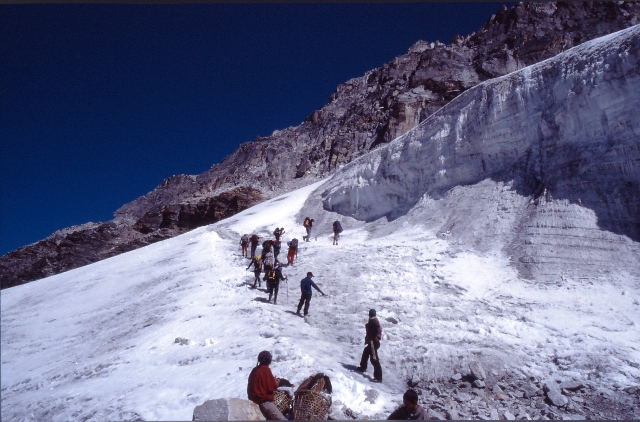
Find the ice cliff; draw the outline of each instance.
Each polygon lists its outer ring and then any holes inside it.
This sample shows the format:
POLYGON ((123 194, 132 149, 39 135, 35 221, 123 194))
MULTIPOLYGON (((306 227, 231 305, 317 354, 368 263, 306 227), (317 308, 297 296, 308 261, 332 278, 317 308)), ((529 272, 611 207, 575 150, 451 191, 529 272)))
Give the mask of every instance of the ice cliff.
MULTIPOLYGON (((367 221, 385 217, 393 220, 405 214, 418 203, 447 197, 455 186, 472 186, 486 179, 504 184, 525 201, 518 205, 512 200, 509 206, 516 215, 508 229, 512 236, 504 242, 511 248, 520 270, 529 275, 554 274, 546 264, 563 264, 555 255, 573 249, 571 259, 576 264, 586 264, 590 272, 595 261, 604 259, 608 266, 619 259, 608 260, 608 256, 636 256, 640 234, 640 26, 635 26, 586 43, 539 63, 469 89, 412 130, 387 145, 351 163, 336 174, 324 193, 324 209, 367 221), (548 256, 549 239, 553 239, 556 249, 554 257, 548 256), (568 238, 578 241, 570 245, 568 238)), ((637 270, 637 259, 629 270, 637 270)), ((471 224, 463 219, 460 225, 471 224)), ((451 209, 448 218, 457 210, 451 209)))

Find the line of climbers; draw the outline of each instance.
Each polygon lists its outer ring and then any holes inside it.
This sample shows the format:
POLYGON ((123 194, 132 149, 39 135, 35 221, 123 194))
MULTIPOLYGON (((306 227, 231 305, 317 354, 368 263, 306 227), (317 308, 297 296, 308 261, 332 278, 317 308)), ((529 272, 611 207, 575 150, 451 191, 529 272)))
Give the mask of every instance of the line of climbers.
MULTIPOLYGON (((269 296, 268 303, 273 298, 273 304, 276 304, 280 282, 288 279, 282 274, 283 265, 278 259, 281 247, 281 237, 285 228, 276 228, 273 233, 276 240, 265 240, 262 244, 262 250, 260 255, 255 254, 261 238, 255 233, 250 237, 245 233, 241 238, 242 256, 248 258, 247 249, 251 243, 251 260, 246 270, 253 266, 255 278, 251 288, 261 287, 261 281, 265 280, 269 296), (264 278, 259 277, 263 271, 264 278)), ((279 387, 283 387, 283 383, 293 386, 288 381, 275 378, 269 368, 272 358, 270 352, 262 351, 258 357, 258 365, 252 371, 249 377, 247 391, 249 399, 258 404, 261 411, 267 420, 287 420, 274 402, 274 395, 279 387)), ((378 353, 382 331, 375 309, 369 309, 369 320, 365 325, 364 347, 359 365, 355 370, 364 373, 367 369, 369 361, 374 369, 372 382, 382 382, 382 370, 378 353)), ((403 397, 403 405, 393 412, 388 419, 397 420, 426 420, 424 409, 418 405, 418 397, 416 391, 408 390, 403 397)), ((304 308, 304 317, 308 315, 310 302, 312 295, 312 288, 326 296, 312 280, 313 274, 307 271, 307 276, 300 281, 301 295, 297 308, 296 315, 301 316, 300 311, 304 308)), ((287 259, 288 265, 293 265, 298 249, 298 240, 294 238, 287 242, 288 250, 287 259)), ((340 222, 336 220, 332 225, 333 237, 333 245, 337 245, 339 237, 343 230, 340 222)), ((307 217, 303 224, 308 234, 302 237, 306 242, 310 241, 314 220, 307 217)))

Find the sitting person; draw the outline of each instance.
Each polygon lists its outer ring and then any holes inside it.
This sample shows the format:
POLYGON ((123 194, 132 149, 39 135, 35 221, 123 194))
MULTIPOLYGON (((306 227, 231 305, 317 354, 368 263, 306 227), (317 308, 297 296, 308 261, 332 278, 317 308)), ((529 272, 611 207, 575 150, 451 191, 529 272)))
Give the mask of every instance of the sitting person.
POLYGON ((390 414, 387 420, 428 420, 426 413, 422 407, 418 403, 418 394, 414 390, 408 389, 403 396, 403 405, 390 414))
POLYGON ((258 356, 258 364, 251 372, 248 379, 247 393, 249 399, 258 405, 262 413, 267 420, 287 420, 278 409, 274 402, 274 393, 278 386, 280 381, 274 377, 269 367, 272 360, 272 356, 270 352, 266 351, 261 351, 258 356))

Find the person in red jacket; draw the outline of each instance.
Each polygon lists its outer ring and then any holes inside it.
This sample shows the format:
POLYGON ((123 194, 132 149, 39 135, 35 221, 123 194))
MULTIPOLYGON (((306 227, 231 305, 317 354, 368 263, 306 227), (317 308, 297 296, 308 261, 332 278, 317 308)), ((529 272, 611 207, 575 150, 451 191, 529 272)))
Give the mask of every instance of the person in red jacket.
POLYGON ((272 356, 270 352, 266 351, 261 351, 258 356, 258 364, 251 372, 248 379, 247 392, 249 399, 258 405, 261 411, 267 420, 287 420, 278 409, 274 402, 274 393, 279 384, 280 380, 274 377, 269 367, 272 360, 272 356))
POLYGON ((382 382, 382 371, 380 361, 379 362, 378 350, 380 346, 381 334, 382 330, 378 319, 377 320, 375 308, 369 311, 369 320, 365 326, 366 330, 365 345, 362 355, 360 366, 356 369, 361 372, 365 372, 367 368, 367 361, 370 360, 374 368, 374 374, 373 382, 382 382))

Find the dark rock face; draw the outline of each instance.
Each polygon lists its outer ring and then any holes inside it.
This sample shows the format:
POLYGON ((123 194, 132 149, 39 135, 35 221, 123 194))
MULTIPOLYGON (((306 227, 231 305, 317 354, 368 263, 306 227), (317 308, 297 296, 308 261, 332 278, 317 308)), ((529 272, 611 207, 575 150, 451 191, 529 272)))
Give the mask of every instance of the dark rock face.
POLYGON ((167 205, 156 211, 149 211, 132 224, 123 224, 119 222, 91 223, 59 231, 39 242, 17 249, 0 258, 0 270, 3 289, 59 273, 107 258, 176 236, 197 227, 215 222, 235 214, 261 201, 262 197, 259 191, 245 186, 224 192, 217 196, 175 205, 167 205))
POLYGON ((553 56, 580 43, 640 23, 640 3, 634 2, 560 2, 556 3, 522 3, 512 8, 503 7, 479 30, 465 38, 457 36, 449 43, 417 41, 407 52, 382 66, 338 86, 326 105, 310 114, 299 126, 275 131, 269 136, 256 138, 255 142, 245 143, 220 163, 198 176, 177 175, 167 179, 154 190, 116 210, 114 221, 100 225, 89 224, 51 236, 35 244, 20 248, 0 258, 0 277, 4 288, 61 272, 179 234, 204 224, 209 224, 262 201, 328 176, 341 166, 405 133, 463 92, 483 81, 509 73, 553 56), (70 245, 61 247, 56 242, 62 238, 70 245), (239 198, 234 206, 233 197, 239 198))

